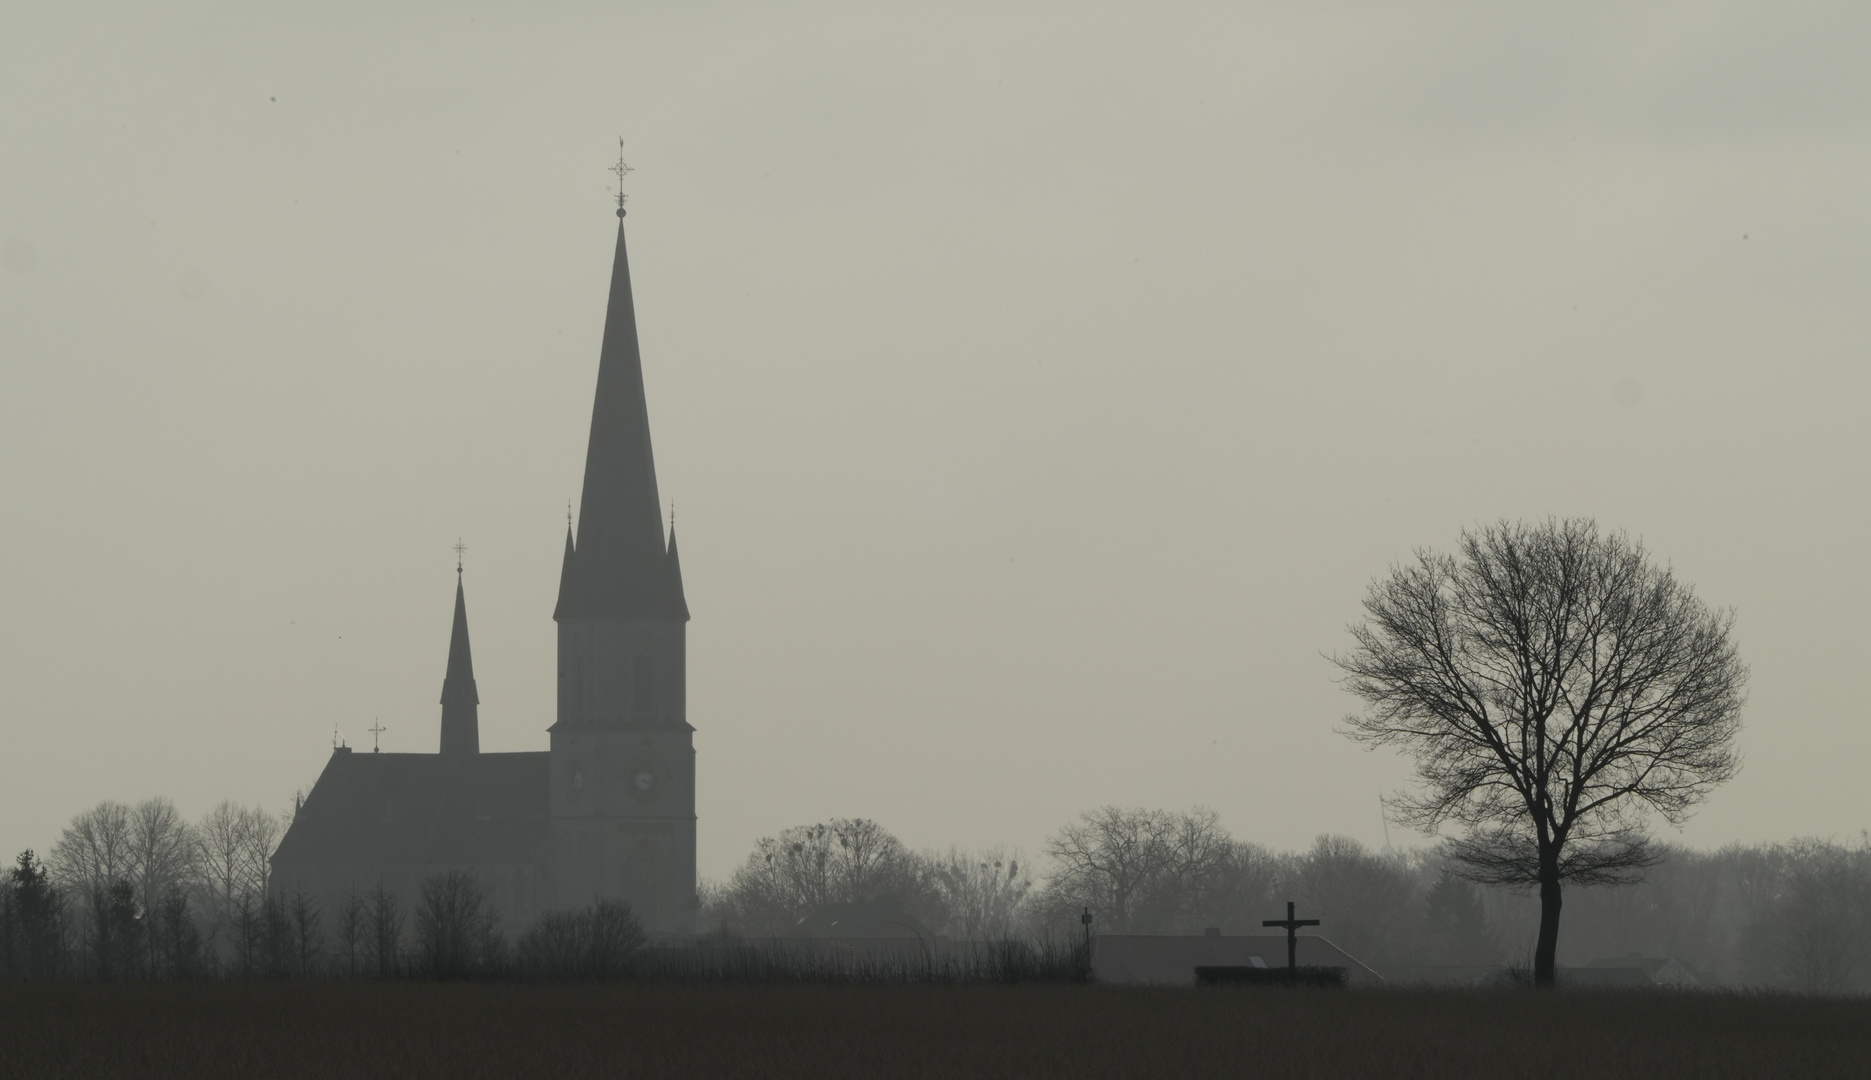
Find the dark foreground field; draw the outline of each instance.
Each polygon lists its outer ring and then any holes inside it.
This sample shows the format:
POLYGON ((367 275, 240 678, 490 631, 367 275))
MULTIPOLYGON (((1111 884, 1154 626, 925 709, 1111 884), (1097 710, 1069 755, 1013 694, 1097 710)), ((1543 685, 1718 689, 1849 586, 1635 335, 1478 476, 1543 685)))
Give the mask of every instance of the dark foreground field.
POLYGON ((275 983, 9 985, 0 988, 0 1077, 352 1077, 841 1076, 1097 1077, 1214 1076, 1293 1077, 1794 1077, 1871 1076, 1871 1002, 1786 997, 1587 992, 1343 992, 1266 989, 1144 990, 1062 985, 1007 986, 666 984, 554 985, 299 982, 275 983))

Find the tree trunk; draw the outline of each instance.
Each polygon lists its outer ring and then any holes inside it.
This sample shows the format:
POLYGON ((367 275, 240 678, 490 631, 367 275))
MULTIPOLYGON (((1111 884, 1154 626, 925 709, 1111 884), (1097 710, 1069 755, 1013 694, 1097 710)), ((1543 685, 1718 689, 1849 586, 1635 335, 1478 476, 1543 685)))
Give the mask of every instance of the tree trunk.
POLYGON ((1556 859, 1541 858, 1540 889, 1541 910, 1539 931, 1535 950, 1533 979, 1535 987, 1541 989, 1553 989, 1556 985, 1556 952, 1561 910, 1561 884, 1556 859))

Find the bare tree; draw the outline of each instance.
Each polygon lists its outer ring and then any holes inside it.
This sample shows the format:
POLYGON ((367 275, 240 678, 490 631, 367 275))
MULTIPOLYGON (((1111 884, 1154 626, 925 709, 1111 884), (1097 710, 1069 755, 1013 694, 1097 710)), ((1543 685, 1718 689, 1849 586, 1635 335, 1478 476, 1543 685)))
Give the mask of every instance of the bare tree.
POLYGON ((1197 927, 1225 927, 1258 928, 1269 912, 1277 912, 1276 894, 1287 876, 1286 860, 1251 842, 1235 841, 1229 844, 1225 858, 1216 869, 1215 876, 1192 906, 1193 925, 1197 927))
POLYGON ((187 890, 180 883, 169 885, 160 902, 145 918, 152 971, 155 977, 176 980, 196 979, 206 974, 203 952, 203 940, 197 926, 187 890))
POLYGON ((365 933, 363 938, 368 961, 377 978, 385 979, 397 974, 401 963, 405 917, 398 896, 380 880, 365 899, 364 910, 365 933))
POLYGON ((292 967, 298 977, 310 977, 318 973, 324 949, 324 936, 322 930, 322 909, 317 900, 303 892, 295 892, 288 906, 294 955, 292 967))
POLYGON ((1139 907, 1149 924, 1182 931, 1201 930, 1203 915, 1215 907, 1215 892, 1223 884, 1225 869, 1234 850, 1234 843, 1214 810, 1199 806, 1186 813, 1165 815, 1156 842, 1162 846, 1156 872, 1139 907))
POLYGON ((870 819, 840 819, 818 824, 787 828, 774 837, 762 837, 746 863, 736 871, 717 899, 721 920, 749 933, 784 933, 809 914, 829 904, 870 901, 887 895, 899 898, 908 912, 931 925, 946 920, 932 863, 910 852, 888 831, 870 819))
POLYGON ((1451 823, 1467 830, 1449 848, 1464 875, 1480 882, 1538 889, 1542 908, 1534 961, 1536 985, 1554 986, 1562 884, 1635 881, 1655 858, 1641 830, 1650 812, 1674 823, 1738 767, 1733 749, 1747 672, 1729 638, 1733 614, 1713 612, 1623 535, 1602 536, 1591 520, 1565 520, 1536 525, 1503 522, 1463 534, 1457 556, 1426 551, 1373 584, 1365 600, 1366 621, 1352 628, 1357 648, 1335 660, 1367 711, 1348 719, 1348 734, 1366 743, 1399 747, 1415 758, 1420 791, 1398 796, 1392 806, 1402 819, 1429 832, 1451 823))
POLYGON ((359 956, 364 943, 367 920, 364 899, 357 891, 354 881, 347 888, 337 922, 338 940, 342 956, 345 978, 357 978, 359 956))
POLYGON ((1428 962, 1447 965, 1492 965, 1499 962, 1501 951, 1498 939, 1473 885, 1444 869, 1429 888, 1423 904, 1422 940, 1428 962))
POLYGON ((137 901, 145 913, 156 913, 171 890, 187 888, 194 880, 196 846, 193 830, 168 798, 154 797, 137 804, 131 811, 129 832, 130 850, 128 876, 136 890, 137 901))
POLYGON ((54 880, 73 895, 89 897, 98 890, 130 876, 132 863, 132 808, 120 802, 106 801, 76 815, 52 847, 50 859, 54 880))
POLYGON ((1288 886, 1325 925, 1320 929, 1355 956, 1379 963, 1395 959, 1398 945, 1406 936, 1401 932, 1415 896, 1416 878, 1402 859, 1373 854, 1353 839, 1330 835, 1318 837, 1310 851, 1294 862, 1288 886))
POLYGON ((616 979, 628 974, 633 960, 646 938, 629 905, 617 900, 600 900, 590 907, 574 911, 545 913, 521 938, 518 949, 521 971, 535 978, 564 979, 616 979))
POLYGON ((499 919, 485 884, 475 874, 457 869, 423 879, 415 919, 418 958, 422 971, 431 977, 450 979, 485 973, 495 966, 500 957, 499 919))
POLYGON ((945 856, 935 860, 935 874, 941 888, 953 929, 965 940, 991 940, 1009 938, 1023 913, 1025 903, 1034 886, 1030 871, 1017 852, 1010 856, 1001 847, 974 853, 951 848, 945 856))
POLYGON ((241 897, 263 895, 269 883, 269 858, 278 834, 278 821, 262 809, 245 807, 225 800, 209 811, 195 828, 197 866, 207 904, 212 914, 225 925, 236 919, 241 897))
POLYGON ((1047 841, 1047 854, 1057 863, 1051 882, 1052 891, 1068 905, 1095 908, 1107 928, 1117 932, 1135 931, 1138 913, 1169 858, 1166 837, 1173 827, 1174 815, 1164 811, 1107 806, 1081 813, 1079 821, 1067 825, 1047 841))
POLYGON ((1860 988, 1856 975, 1871 955, 1871 848, 1850 849, 1807 840, 1785 846, 1785 863, 1776 896, 1761 922, 1783 984, 1811 993, 1840 994, 1860 988))
POLYGON ((136 902, 134 886, 126 880, 120 879, 114 882, 95 886, 88 893, 89 911, 86 942, 93 976, 104 980, 131 979, 143 976, 146 972, 144 961, 144 920, 136 902))

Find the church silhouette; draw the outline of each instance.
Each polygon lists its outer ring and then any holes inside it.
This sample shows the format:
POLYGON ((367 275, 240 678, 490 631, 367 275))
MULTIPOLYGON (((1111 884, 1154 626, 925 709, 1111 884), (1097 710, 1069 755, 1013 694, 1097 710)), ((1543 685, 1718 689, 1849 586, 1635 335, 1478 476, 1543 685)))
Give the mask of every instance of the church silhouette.
POLYGON ((437 754, 359 752, 337 746, 272 857, 274 893, 312 896, 330 913, 382 884, 411 906, 423 879, 446 871, 471 871, 485 883, 509 933, 541 915, 611 897, 629 902, 652 937, 692 936, 697 908, 694 729, 686 721, 685 635, 689 618, 673 526, 664 540, 620 200, 618 230, 576 535, 568 524, 555 616, 558 636, 557 712, 544 752, 481 753, 465 594, 458 576, 437 754))

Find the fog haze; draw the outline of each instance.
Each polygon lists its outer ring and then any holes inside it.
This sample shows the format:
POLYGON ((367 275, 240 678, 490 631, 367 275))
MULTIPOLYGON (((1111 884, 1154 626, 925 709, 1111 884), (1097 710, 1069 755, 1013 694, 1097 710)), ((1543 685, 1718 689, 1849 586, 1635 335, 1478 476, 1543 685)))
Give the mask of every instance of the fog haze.
POLYGON ((1040 846, 1044 836, 1091 805, 1213 806, 1238 838, 1294 848, 1327 831, 1382 844, 1377 797, 1407 780, 1407 764, 1345 740, 1332 664, 1371 578, 1478 521, 1580 514, 1631 533, 1715 606, 1732 607, 1751 678, 1740 773, 1672 840, 1699 846, 1871 828, 1860 776, 1871 742, 1857 676, 1871 647, 1866 343, 1871 17, 1860 5, 1621 4, 1534 15, 1475 5, 887 6, 319 5, 317 9, 17 3, 0 44, 0 852, 48 846, 70 815, 100 800, 169 795, 192 817, 225 798, 283 808, 323 767, 335 726, 359 748, 379 718, 385 750, 434 751, 460 537, 485 750, 544 749, 556 685, 552 623, 567 508, 581 480, 615 223, 608 166, 624 137, 632 267, 661 494, 675 505, 689 606, 688 717, 697 729, 701 873, 724 877, 763 834, 836 815, 877 818, 911 846, 1040 846))

